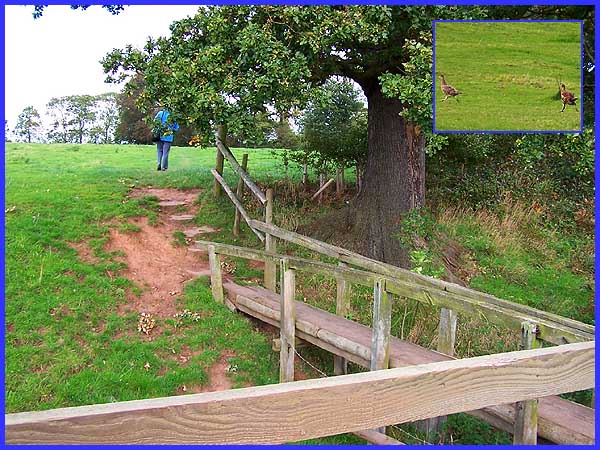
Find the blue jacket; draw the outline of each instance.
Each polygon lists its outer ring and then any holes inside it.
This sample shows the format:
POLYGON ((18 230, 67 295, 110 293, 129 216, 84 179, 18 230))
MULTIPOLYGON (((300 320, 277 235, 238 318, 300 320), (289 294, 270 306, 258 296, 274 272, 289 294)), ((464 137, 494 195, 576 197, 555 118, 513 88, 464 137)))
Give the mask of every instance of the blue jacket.
MULTIPOLYGON (((173 136, 175 131, 179 130, 179 125, 175 122, 165 127, 169 130, 161 137, 161 141, 168 142, 173 142, 173 136)), ((156 121, 160 119, 163 126, 165 126, 170 115, 169 111, 164 110, 160 110, 153 119, 156 121)))

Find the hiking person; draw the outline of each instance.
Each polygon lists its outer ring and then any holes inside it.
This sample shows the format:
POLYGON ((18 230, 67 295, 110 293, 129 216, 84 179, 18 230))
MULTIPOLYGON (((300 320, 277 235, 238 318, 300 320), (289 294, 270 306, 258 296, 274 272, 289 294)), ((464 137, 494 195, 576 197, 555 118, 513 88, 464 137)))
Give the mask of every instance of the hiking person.
POLYGON ((157 145, 157 163, 158 161, 157 171, 166 171, 168 168, 168 159, 170 148, 173 142, 174 132, 179 130, 179 125, 173 121, 169 121, 170 113, 165 109, 161 109, 156 114, 154 118, 155 126, 153 132, 153 140, 157 145))

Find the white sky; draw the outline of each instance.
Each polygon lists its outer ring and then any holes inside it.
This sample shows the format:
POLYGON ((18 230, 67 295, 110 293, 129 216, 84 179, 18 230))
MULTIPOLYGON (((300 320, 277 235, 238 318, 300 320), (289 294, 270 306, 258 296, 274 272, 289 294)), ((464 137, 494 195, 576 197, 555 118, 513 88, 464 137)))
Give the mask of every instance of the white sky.
POLYGON ((118 15, 114 16, 99 6, 92 6, 85 11, 71 9, 67 6, 47 6, 42 17, 36 20, 32 18, 33 6, 13 6, 5 5, 5 117, 8 121, 10 129, 14 128, 18 116, 26 106, 33 106, 44 116, 45 106, 52 97, 89 94, 95 95, 107 92, 119 92, 123 86, 104 83, 105 75, 99 62, 113 48, 124 48, 128 43, 141 48, 149 37, 168 36, 171 22, 197 13, 198 6, 186 5, 174 5, 128 6, 118 15))

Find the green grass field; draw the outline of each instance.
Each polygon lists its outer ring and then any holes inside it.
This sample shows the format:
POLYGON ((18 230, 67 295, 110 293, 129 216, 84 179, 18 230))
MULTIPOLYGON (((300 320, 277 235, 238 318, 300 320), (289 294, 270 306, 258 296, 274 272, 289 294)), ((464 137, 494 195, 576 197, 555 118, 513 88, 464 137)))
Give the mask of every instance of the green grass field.
MULTIPOLYGON (((466 130, 580 130, 580 114, 570 105, 561 114, 562 103, 557 95, 559 88, 556 80, 563 82, 570 91, 580 98, 581 83, 580 60, 580 24, 571 22, 555 23, 550 22, 514 23, 505 22, 491 23, 437 23, 435 44, 436 96, 435 109, 436 131, 466 130), (445 101, 441 88, 440 72, 445 75, 447 83, 464 93, 445 101)), ((577 109, 581 110, 581 101, 577 100, 577 109)))
MULTIPOLYGON (((157 201, 126 197, 133 187, 202 188, 198 201, 202 205, 195 224, 223 228, 209 239, 244 246, 259 247, 258 239, 244 225, 239 239, 230 235, 234 210, 228 199, 213 200, 210 168, 214 166, 215 149, 172 148, 169 172, 156 172, 154 146, 5 144, 6 239, 5 316, 5 409, 7 413, 182 394, 182 386, 208 384, 210 368, 224 351, 234 351, 236 372, 229 374, 234 387, 278 382, 278 358, 267 335, 257 330, 255 324, 240 314, 234 314, 213 300, 206 276, 188 284, 177 304, 179 313, 185 309, 201 314, 201 322, 161 320, 162 334, 149 341, 136 330, 138 315, 118 312, 128 293, 139 293, 141 288, 118 274, 123 265, 115 255, 103 250, 112 228, 136 232, 127 222, 133 217, 157 215, 157 201), (86 242, 96 255, 97 263, 83 261, 71 244, 86 242), (172 356, 188 348, 194 351, 188 363, 183 365, 172 356)), ((528 230, 540 226, 532 219, 522 220, 526 233, 514 227, 502 233, 502 222, 460 211, 437 217, 439 228, 470 251, 474 262, 472 285, 486 292, 593 324, 593 239, 582 244, 565 236, 528 230), (592 264, 576 264, 576 251, 587 256, 592 264)), ((291 165, 286 173, 282 160, 270 149, 235 149, 236 157, 249 152, 249 172, 262 185, 276 188, 274 223, 291 229, 297 223, 308 223, 327 209, 297 194, 302 169, 291 165)), ((469 320, 459 321, 457 353, 464 357, 516 349, 515 336, 498 327, 469 320)), ((394 303, 393 334, 430 348, 437 324, 435 308, 399 300, 394 303)), ((510 443, 507 435, 464 415, 454 415, 448 421, 454 443, 510 443)), ((335 309, 335 281, 331 278, 298 273, 297 289, 310 303, 328 310, 335 309)), ((354 289, 350 317, 364 324, 370 324, 372 291, 354 289)), ((310 347, 301 354, 328 375, 333 371, 331 355, 310 347)), ((236 279, 244 281, 262 274, 234 258, 236 279)), ((309 443, 358 443, 362 441, 353 436, 337 436, 309 443)), ((399 428, 392 431, 402 442, 419 443, 418 432, 408 429, 414 440, 399 428)), ((317 256, 280 243, 278 250, 310 258, 317 256)), ((417 221, 409 234, 433 234, 428 225, 417 221)), ((232 187, 237 181, 230 168, 225 170, 225 177, 232 187)), ((321 376, 305 364, 301 368, 310 378, 321 376)), ((259 218, 260 208, 251 205, 248 212, 259 218)))

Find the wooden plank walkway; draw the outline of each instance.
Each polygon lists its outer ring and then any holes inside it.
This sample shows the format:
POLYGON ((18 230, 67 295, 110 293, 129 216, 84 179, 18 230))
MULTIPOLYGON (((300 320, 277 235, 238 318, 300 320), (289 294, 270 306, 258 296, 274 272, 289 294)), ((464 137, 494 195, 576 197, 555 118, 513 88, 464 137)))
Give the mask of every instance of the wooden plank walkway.
MULTIPOLYGON (((301 302, 296 302, 296 336, 339 356, 343 357, 364 367, 369 367, 372 329, 352 321, 301 302)), ((539 408, 538 435, 544 439, 560 444, 593 444, 595 440, 594 419, 594 410, 555 396, 540 399, 539 408)), ((253 286, 240 286, 228 280, 223 282, 223 287, 237 309, 274 326, 279 327, 280 313, 280 300, 278 295, 261 287, 253 286)), ((390 367, 400 367, 448 360, 454 358, 393 337, 390 342, 390 367)), ((482 419, 496 427, 509 432, 513 431, 514 404, 491 407, 467 413, 482 419)))

